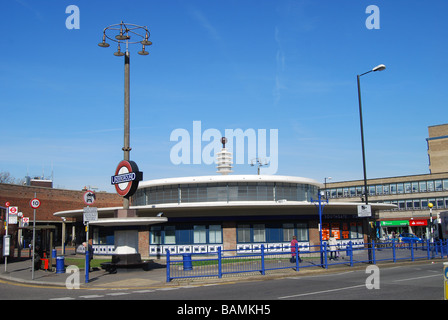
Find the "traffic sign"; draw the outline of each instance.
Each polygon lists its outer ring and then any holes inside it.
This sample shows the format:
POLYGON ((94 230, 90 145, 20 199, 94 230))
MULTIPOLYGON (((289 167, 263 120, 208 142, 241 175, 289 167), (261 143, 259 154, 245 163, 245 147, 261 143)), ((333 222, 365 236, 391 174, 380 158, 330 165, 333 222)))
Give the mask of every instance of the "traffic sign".
POLYGON ((29 225, 29 217, 23 217, 22 220, 22 227, 28 227, 29 225))
POLYGON ((96 196, 94 192, 90 190, 88 190, 84 193, 83 197, 83 201, 84 199, 85 204, 89 205, 94 204, 95 200, 96 200, 96 196))
POLYGON ((39 199, 35 198, 30 201, 30 206, 34 209, 36 209, 40 207, 41 203, 39 199))
POLYGON ((371 217, 371 206, 367 204, 362 204, 364 205, 359 205, 357 206, 358 212, 358 217, 371 217))

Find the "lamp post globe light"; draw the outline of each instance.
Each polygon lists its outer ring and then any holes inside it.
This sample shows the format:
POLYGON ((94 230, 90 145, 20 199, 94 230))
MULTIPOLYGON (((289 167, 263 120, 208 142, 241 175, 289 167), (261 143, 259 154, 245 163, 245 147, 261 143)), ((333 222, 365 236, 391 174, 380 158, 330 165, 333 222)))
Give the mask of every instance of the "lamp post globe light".
MULTIPOLYGON (((124 22, 122 21, 121 23, 108 26, 103 31, 102 41, 98 45, 103 48, 107 48, 111 45, 105 41, 109 40, 116 43, 117 43, 117 51, 113 54, 118 57, 124 56, 125 85, 124 86, 124 146, 122 149, 124 153, 124 160, 129 162, 131 149, 130 146, 130 57, 129 46, 135 44, 139 44, 142 46, 142 50, 137 53, 140 55, 149 55, 145 48, 153 43, 149 41, 150 33, 146 27, 124 22), (125 52, 120 51, 122 50, 121 44, 124 46, 125 52)), ((129 197, 123 196, 123 209, 129 209, 129 197)))

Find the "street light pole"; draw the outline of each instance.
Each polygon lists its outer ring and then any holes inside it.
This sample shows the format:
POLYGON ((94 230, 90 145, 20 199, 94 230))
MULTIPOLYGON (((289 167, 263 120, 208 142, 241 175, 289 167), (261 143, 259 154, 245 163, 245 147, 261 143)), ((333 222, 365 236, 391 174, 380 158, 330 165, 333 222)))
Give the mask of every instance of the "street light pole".
POLYGON ((366 172, 366 159, 365 154, 364 133, 363 126, 362 109, 361 94, 360 81, 360 77, 371 72, 382 71, 386 69, 385 65, 381 64, 371 70, 360 75, 357 75, 358 97, 359 106, 360 124, 361 135, 362 153, 363 165, 364 187, 365 203, 367 206, 368 202, 367 177, 366 172))
MULTIPOLYGON (((366 163, 365 150, 363 125, 362 110, 361 94, 360 81, 360 77, 371 72, 382 71, 386 69, 386 66, 383 64, 377 66, 371 70, 367 72, 357 75, 358 96, 359 108, 360 121, 361 139, 362 148, 363 170, 364 188, 365 204, 368 205, 368 192, 367 186, 366 163)), ((369 263, 372 263, 372 254, 370 249, 372 242, 372 237, 371 233, 372 233, 369 222, 370 218, 366 218, 367 225, 366 226, 368 247, 369 263)))

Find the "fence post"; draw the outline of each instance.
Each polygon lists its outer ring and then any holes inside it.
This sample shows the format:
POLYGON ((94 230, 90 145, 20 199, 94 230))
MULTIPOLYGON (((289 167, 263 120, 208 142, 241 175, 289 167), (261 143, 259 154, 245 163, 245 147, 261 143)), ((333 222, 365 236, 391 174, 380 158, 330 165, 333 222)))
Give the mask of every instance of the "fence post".
POLYGON ((445 240, 445 252, 448 258, 448 240, 445 240))
POLYGON ((429 239, 426 239, 427 249, 427 259, 430 260, 430 243, 429 239))
POLYGON ((168 249, 166 249, 166 282, 170 282, 171 278, 170 277, 170 253, 168 249))
POLYGON ((327 252, 327 244, 325 243, 323 247, 324 253, 324 266, 321 267, 324 267, 326 269, 328 269, 327 252))
POLYGON ((351 241, 349 241, 349 245, 350 261, 350 266, 353 267, 353 245, 351 241))
POLYGON ((222 249, 219 245, 218 247, 218 277, 221 278, 222 278, 222 257, 221 255, 222 249))
POLYGON ((375 266, 376 262, 375 247, 375 243, 373 239, 372 240, 372 244, 371 242, 372 250, 372 264, 374 264, 375 266))
POLYGON ((393 262, 396 263, 396 248, 395 239, 392 239, 392 244, 393 258, 393 262))
POLYGON ((296 270, 298 273, 299 269, 299 252, 298 243, 295 243, 296 259, 296 270))
POLYGON ((263 243, 261 246, 261 274, 264 275, 265 275, 265 262, 264 251, 265 249, 263 243))
POLYGON ((441 258, 443 259, 444 254, 443 253, 443 244, 442 240, 439 240, 440 246, 441 258))
POLYGON ((412 241, 410 242, 411 250, 411 261, 414 261, 414 241, 412 241))

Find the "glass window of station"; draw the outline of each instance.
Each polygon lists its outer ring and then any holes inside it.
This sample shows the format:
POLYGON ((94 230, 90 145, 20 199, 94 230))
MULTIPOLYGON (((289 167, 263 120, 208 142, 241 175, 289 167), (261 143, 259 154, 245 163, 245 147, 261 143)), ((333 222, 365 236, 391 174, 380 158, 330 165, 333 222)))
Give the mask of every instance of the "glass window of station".
POLYGON ((168 203, 213 202, 246 201, 277 201, 281 200, 294 201, 310 201, 311 198, 317 198, 318 187, 309 184, 266 182, 229 182, 227 183, 213 183, 191 184, 171 185, 150 187, 139 189, 133 197, 133 205, 144 205, 168 203))

